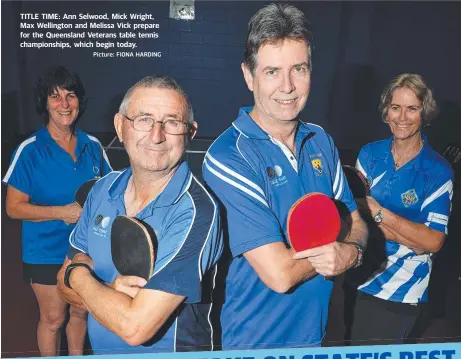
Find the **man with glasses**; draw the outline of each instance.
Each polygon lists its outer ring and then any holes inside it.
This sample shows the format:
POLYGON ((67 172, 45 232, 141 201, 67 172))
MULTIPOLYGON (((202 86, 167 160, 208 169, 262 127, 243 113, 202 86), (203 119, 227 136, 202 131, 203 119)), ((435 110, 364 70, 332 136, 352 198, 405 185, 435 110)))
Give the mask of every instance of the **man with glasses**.
POLYGON ((130 167, 122 172, 113 171, 95 184, 85 204, 81 218, 71 236, 68 257, 58 276, 60 293, 68 302, 89 310, 88 330, 93 352, 100 354, 188 351, 212 350, 212 330, 209 318, 213 271, 222 251, 222 233, 216 202, 193 176, 184 158, 187 145, 196 133, 197 124, 193 119, 192 107, 182 88, 172 78, 150 76, 141 80, 128 90, 114 119, 115 129, 129 156, 130 167), (153 276, 147 281, 138 277, 118 275, 111 258, 110 236, 113 220, 120 215, 134 217, 151 227, 158 240, 153 276), (65 270, 69 264, 83 263, 90 267, 72 265, 70 270, 65 270))

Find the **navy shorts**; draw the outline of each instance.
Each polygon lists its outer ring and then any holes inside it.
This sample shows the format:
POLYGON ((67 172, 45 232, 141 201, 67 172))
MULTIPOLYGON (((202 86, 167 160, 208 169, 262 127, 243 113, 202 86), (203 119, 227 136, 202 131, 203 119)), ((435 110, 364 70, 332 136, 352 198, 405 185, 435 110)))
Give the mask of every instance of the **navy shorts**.
POLYGON ((57 275, 63 264, 31 264, 23 262, 23 278, 26 283, 32 284, 53 285, 57 285, 57 275))

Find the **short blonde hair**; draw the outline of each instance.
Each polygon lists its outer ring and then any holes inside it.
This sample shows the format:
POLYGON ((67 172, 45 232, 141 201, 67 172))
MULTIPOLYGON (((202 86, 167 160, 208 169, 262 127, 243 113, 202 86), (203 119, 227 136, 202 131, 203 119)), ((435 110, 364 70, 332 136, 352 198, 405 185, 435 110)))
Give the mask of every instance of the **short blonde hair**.
POLYGON ((421 116, 423 125, 428 125, 436 116, 438 112, 436 102, 433 96, 432 90, 427 85, 423 77, 418 74, 413 74, 406 73, 396 76, 386 88, 381 95, 381 99, 379 107, 383 121, 387 122, 388 107, 391 104, 394 91, 399 88, 408 88, 414 91, 415 95, 422 103, 422 109, 421 116))

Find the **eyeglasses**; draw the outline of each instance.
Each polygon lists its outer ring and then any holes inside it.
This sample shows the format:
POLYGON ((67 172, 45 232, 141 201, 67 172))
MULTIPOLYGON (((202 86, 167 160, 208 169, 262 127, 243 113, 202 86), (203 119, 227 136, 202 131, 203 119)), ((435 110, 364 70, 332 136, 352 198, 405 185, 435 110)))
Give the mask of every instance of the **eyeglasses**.
POLYGON ((132 122, 132 126, 136 131, 145 132, 150 132, 155 124, 155 123, 159 123, 165 133, 173 135, 181 135, 186 134, 189 127, 189 124, 179 120, 173 120, 173 119, 162 121, 158 121, 150 117, 143 116, 132 118, 122 114, 126 119, 132 122))

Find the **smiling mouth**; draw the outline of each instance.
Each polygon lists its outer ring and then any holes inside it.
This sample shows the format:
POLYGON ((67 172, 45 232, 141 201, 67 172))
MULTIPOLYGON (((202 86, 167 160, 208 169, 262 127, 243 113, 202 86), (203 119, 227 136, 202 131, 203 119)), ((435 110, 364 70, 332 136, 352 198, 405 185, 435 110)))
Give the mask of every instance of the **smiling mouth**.
POLYGON ((142 146, 142 148, 148 151, 153 152, 167 152, 167 150, 163 149, 152 148, 148 147, 142 146))
POLYGON ((400 125, 396 124, 397 127, 401 129, 406 129, 411 127, 411 125, 400 125))
POLYGON ((73 112, 71 111, 58 111, 58 114, 63 115, 69 115, 73 112))
POLYGON ((293 99, 285 100, 281 100, 275 99, 275 100, 278 104, 285 105, 289 105, 294 103, 297 99, 297 98, 293 99))

